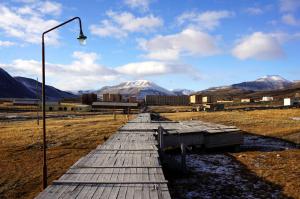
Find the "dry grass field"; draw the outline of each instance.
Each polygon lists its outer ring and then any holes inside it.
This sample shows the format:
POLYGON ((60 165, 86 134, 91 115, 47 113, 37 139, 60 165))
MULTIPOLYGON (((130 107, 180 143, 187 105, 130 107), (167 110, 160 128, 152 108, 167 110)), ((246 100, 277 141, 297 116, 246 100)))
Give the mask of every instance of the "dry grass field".
MULTIPOLYGON (((192 112, 170 113, 163 113, 160 115, 172 120, 200 120, 224 124, 227 125, 234 125, 244 131, 254 134, 279 138, 293 143, 300 144, 300 120, 293 120, 292 117, 300 117, 300 109, 288 109, 284 110, 269 110, 247 111, 217 112, 192 112)), ((252 173, 256 176, 254 179, 258 178, 277 186, 279 186, 285 196, 285 197, 300 198, 300 149, 291 149, 287 150, 279 151, 276 150, 272 151, 248 150, 243 150, 240 152, 228 154, 231 156, 240 164, 245 165, 245 172, 252 173)), ((255 179, 252 184, 256 184, 255 179)))
MULTIPOLYGON (((41 190, 42 178, 42 133, 41 126, 38 127, 35 120, 29 120, 25 121, 1 122, 0 127, 0 198, 32 198, 38 194, 41 190)), ((103 115, 101 116, 84 116, 71 118, 47 119, 48 161, 49 183, 61 176, 65 171, 81 157, 86 154, 100 144, 126 122, 125 115, 118 115, 116 122, 111 115, 103 115)))

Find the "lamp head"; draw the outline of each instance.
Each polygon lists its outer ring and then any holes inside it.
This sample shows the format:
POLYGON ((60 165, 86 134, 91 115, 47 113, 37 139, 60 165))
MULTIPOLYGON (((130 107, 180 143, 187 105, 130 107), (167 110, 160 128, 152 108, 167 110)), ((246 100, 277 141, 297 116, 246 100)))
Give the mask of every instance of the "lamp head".
POLYGON ((84 32, 80 32, 80 34, 78 38, 77 38, 79 42, 81 45, 85 45, 86 43, 86 41, 87 37, 82 33, 84 32))

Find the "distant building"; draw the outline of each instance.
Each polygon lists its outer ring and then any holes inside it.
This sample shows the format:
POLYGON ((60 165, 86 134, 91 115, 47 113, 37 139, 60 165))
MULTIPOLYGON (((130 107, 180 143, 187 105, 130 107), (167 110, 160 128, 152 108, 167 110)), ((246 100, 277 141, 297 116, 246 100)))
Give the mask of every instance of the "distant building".
POLYGON ((284 106, 292 106, 294 104, 295 100, 292 98, 284 98, 284 106))
POLYGON ((38 104, 40 100, 38 99, 21 98, 19 99, 15 98, 17 99, 13 99, 13 105, 18 106, 34 106, 38 105, 38 104))
POLYGON ((109 98, 110 94, 108 93, 104 93, 102 99, 102 101, 107 102, 111 101, 110 100, 110 96, 109 98))
POLYGON ((104 94, 103 95, 103 101, 106 102, 121 102, 122 100, 122 95, 120 94, 116 94, 106 93, 104 94))
POLYGON ((88 93, 90 94, 83 94, 81 97, 81 103, 86 105, 90 105, 94 102, 97 101, 97 95, 93 93, 88 93))
POLYGON ((203 96, 202 99, 202 103, 206 104, 207 103, 214 103, 215 101, 215 100, 214 96, 203 96))
POLYGON ((224 104, 204 104, 203 106, 203 110, 206 111, 219 111, 224 110, 224 106, 225 108, 224 104))
POLYGON ((145 98, 145 103, 148 105, 189 105, 189 96, 185 95, 177 96, 168 96, 150 95, 146 95, 145 98))
POLYGON ((92 110, 90 109, 92 109, 90 105, 74 104, 64 104, 50 103, 46 103, 45 110, 48 111, 68 111, 87 112, 92 110))
POLYGON ((235 102, 232 100, 217 100, 217 103, 228 104, 235 102))
POLYGON ((130 109, 137 109, 139 108, 139 104, 137 103, 120 102, 119 102, 93 102, 92 107, 93 110, 110 109, 123 109, 125 111, 130 111, 130 109))
POLYGON ((189 96, 190 104, 201 104, 202 102, 202 95, 200 95, 194 94, 196 95, 191 95, 189 96))
POLYGON ((137 102, 137 98, 132 96, 128 98, 128 102, 131 103, 136 103, 137 102))
POLYGON ((263 96, 261 101, 266 102, 273 101, 273 97, 267 96, 263 96))
POLYGON ((253 99, 249 98, 244 98, 239 101, 242 103, 248 103, 253 102, 253 99))

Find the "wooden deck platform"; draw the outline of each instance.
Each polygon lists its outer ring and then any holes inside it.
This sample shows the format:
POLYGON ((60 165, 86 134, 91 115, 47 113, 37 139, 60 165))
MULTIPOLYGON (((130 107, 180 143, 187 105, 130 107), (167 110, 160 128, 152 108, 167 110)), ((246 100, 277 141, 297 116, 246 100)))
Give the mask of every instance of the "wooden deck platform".
POLYGON ((150 114, 140 114, 138 117, 122 127, 117 133, 109 138, 104 144, 100 145, 94 150, 79 160, 61 177, 37 196, 36 198, 79 198, 128 199, 139 199, 143 198, 148 199, 170 199, 170 195, 168 190, 167 183, 163 173, 158 154, 157 143, 154 136, 154 130, 149 125, 151 121, 150 114))
POLYGON ((130 121, 119 129, 117 133, 112 136, 104 143, 88 154, 77 161, 65 174, 55 181, 36 197, 37 199, 74 198, 130 199, 170 199, 170 196, 166 180, 164 176, 158 151, 158 147, 162 150, 168 147, 180 147, 182 143, 185 146, 204 145, 209 148, 216 147, 241 144, 243 138, 239 135, 240 130, 233 126, 226 126, 206 122, 196 121, 170 122, 172 121, 152 121, 150 113, 138 114, 135 119, 130 121), (158 129, 164 129, 160 135, 158 129), (160 138, 162 135, 163 145, 160 138))

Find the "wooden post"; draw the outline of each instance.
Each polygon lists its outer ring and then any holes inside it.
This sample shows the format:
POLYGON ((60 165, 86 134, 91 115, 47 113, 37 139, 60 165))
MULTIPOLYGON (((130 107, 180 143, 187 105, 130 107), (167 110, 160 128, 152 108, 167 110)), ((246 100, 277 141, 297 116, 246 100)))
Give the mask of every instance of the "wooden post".
POLYGON ((186 148, 184 143, 181 143, 180 147, 181 145, 181 163, 182 171, 184 171, 185 173, 186 169, 186 148))
POLYGON ((158 128, 158 132, 159 142, 160 150, 163 150, 164 146, 163 133, 163 129, 160 125, 158 128))

